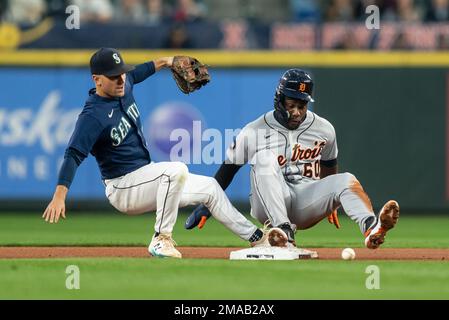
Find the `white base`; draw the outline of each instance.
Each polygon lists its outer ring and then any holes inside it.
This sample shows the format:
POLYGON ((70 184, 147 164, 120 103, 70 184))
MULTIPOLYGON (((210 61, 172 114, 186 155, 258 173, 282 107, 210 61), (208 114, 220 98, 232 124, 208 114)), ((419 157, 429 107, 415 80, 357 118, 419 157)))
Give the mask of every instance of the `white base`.
POLYGON ((314 259, 318 258, 317 252, 304 249, 296 248, 292 248, 270 247, 256 247, 234 251, 230 252, 230 260, 286 260, 309 259, 314 259))

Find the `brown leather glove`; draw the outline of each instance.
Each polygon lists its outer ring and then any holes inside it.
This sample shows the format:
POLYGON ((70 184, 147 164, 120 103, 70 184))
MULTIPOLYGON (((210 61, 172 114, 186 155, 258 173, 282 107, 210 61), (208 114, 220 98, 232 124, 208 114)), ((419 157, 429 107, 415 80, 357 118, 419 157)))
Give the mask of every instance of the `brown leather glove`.
POLYGON ((175 56, 172 64, 171 69, 172 73, 177 85, 183 93, 188 94, 194 91, 199 89, 210 81, 210 76, 208 70, 207 65, 203 64, 195 58, 187 56, 175 56))

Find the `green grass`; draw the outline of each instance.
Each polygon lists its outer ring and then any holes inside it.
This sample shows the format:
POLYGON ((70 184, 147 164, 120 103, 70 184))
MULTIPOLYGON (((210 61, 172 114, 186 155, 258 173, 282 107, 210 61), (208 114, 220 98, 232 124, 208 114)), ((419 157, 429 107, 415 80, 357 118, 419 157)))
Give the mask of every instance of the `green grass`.
MULTIPOLYGON (((46 224, 40 217, 39 212, 34 215, 17 213, 15 214, 0 214, 0 245, 4 246, 47 245, 147 245, 151 239, 154 223, 154 215, 150 214, 139 216, 127 216, 117 213, 102 214, 94 213, 68 213, 68 218, 56 224, 46 224)), ((449 248, 449 216, 418 217, 402 214, 398 226, 390 232, 384 247, 422 247, 449 248)), ((297 233, 297 240, 300 245, 306 247, 363 247, 363 238, 357 225, 345 217, 340 217, 342 227, 339 231, 325 220, 314 227, 297 233)), ((203 230, 196 229, 188 231, 182 228, 187 215, 180 215, 174 230, 174 237, 180 246, 247 246, 247 242, 240 239, 215 220, 210 218, 203 230)))
MULTIPOLYGON (((0 299, 218 299, 444 299, 449 299, 449 275, 448 262, 427 261, 237 261, 206 259, 147 259, 107 258, 85 259, 18 259, 0 260, 0 299), (67 276, 65 272, 67 265, 77 265, 80 269, 80 290, 68 290, 65 286, 67 276), (370 264, 380 267, 380 290, 369 290, 364 286, 368 275, 365 271, 370 264)), ((0 246, 29 245, 37 246, 50 245, 147 245, 153 232, 154 215, 129 217, 114 212, 106 215, 69 213, 67 219, 55 225, 45 224, 38 214, 16 214, 0 214, 0 246)), ((409 216, 402 214, 399 224, 389 235, 384 247, 420 247, 449 248, 449 217, 409 216)), ((342 229, 337 230, 325 220, 310 230, 301 231, 296 235, 301 247, 362 247, 362 237, 356 225, 349 220, 341 217, 342 229)), ((181 215, 173 233, 180 246, 247 246, 247 242, 240 239, 214 220, 209 221, 203 230, 189 231, 182 229, 186 216, 181 215)))
POLYGON ((0 299, 176 299, 306 299, 449 299, 449 275, 446 264, 431 262, 417 262, 335 261, 249 261, 245 262, 214 260, 125 259, 67 259, 37 260, 0 260, 0 291, 0 299), (68 265, 77 265, 80 270, 80 290, 69 290, 65 287, 67 275, 65 271, 68 265), (380 289, 368 290, 365 285, 366 280, 369 275, 365 272, 368 265, 378 265, 380 272, 380 289))

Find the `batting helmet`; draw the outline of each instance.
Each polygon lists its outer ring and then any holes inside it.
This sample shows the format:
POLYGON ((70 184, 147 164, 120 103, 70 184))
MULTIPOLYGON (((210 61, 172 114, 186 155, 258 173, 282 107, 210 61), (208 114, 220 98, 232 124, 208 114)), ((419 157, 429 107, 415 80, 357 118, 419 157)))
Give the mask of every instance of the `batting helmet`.
POLYGON ((280 112, 283 117, 289 118, 289 114, 287 113, 283 104, 284 98, 287 97, 294 99, 304 100, 310 102, 314 102, 314 99, 312 97, 313 85, 313 81, 309 74, 303 70, 294 68, 296 69, 288 69, 282 76, 276 89, 274 100, 274 108, 280 112))

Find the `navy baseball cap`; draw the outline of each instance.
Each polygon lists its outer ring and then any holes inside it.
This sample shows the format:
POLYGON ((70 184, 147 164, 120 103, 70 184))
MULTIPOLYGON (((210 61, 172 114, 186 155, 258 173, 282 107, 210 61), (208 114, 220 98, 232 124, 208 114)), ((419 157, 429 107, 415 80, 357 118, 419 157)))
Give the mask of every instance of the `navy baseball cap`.
POLYGON ((90 66, 91 74, 110 76, 116 76, 121 74, 126 73, 136 68, 130 65, 125 64, 123 59, 119 51, 115 49, 111 48, 101 48, 93 54, 90 60, 90 66))

